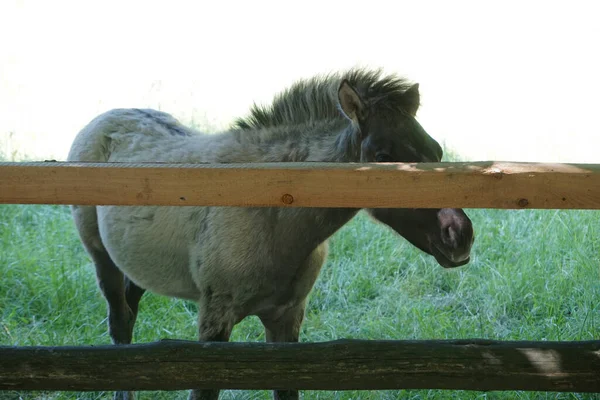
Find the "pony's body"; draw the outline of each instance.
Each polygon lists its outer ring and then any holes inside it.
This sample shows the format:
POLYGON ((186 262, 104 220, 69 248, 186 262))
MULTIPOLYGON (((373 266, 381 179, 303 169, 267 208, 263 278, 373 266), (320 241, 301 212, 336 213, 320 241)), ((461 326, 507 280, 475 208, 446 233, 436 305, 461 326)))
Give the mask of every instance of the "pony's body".
MULTIPOLYGON (((247 315, 257 315, 271 310, 280 315, 280 309, 303 301, 313 284, 327 251, 326 239, 351 218, 358 210, 334 209, 199 207, 100 206, 79 208, 91 215, 86 221, 92 222, 96 213, 100 238, 99 249, 104 247, 115 263, 138 286, 159 294, 199 301, 209 290, 213 297, 227 297, 227 304, 240 320, 247 315), (307 264, 312 268, 298 276, 298 271, 307 264), (236 282, 235 293, 231 293, 231 282, 236 282), (256 282, 264 282, 266 287, 257 287, 256 282)), ((267 162, 295 158, 299 161, 323 161, 321 147, 296 150, 303 136, 291 140, 283 136, 270 140, 271 149, 280 147, 282 151, 265 153, 263 136, 254 141, 233 131, 215 135, 202 134, 181 126, 176 120, 164 113, 152 110, 112 110, 100 116, 81 132, 68 159, 77 161, 215 163, 234 162, 267 162), (310 158, 311 150, 320 156, 310 158), (290 153, 302 154, 294 158, 290 153), (99 147, 90 146, 95 141, 99 147)), ((325 136, 320 143, 330 146, 325 136)))
MULTIPOLYGON (((327 239, 358 213, 357 209, 289 208, 73 206, 73 213, 82 241, 95 263, 99 282, 109 306, 109 329, 115 343, 130 343, 139 300, 146 289, 159 294, 197 301, 199 306, 200 340, 227 340, 234 325, 248 315, 258 315, 265 326, 268 341, 297 341, 306 300, 327 255, 327 239)), ((383 152, 393 161, 440 161, 441 149, 412 118, 417 106, 411 96, 411 87, 402 80, 379 80, 376 73, 356 71, 345 74, 350 84, 339 76, 297 84, 278 98, 269 110, 254 108, 250 118, 239 121, 231 131, 208 135, 186 128, 168 114, 152 110, 123 109, 110 111, 96 118, 78 134, 69 154, 69 161, 110 162, 232 163, 312 161, 346 162, 375 161, 383 152), (403 133, 399 137, 395 125, 400 125, 403 133)), ((390 226, 420 248, 434 255, 443 266, 456 266, 467 262, 472 239, 471 223, 461 210, 369 210, 374 217, 390 226)), ((217 391, 194 391, 191 397, 216 398, 217 391)), ((297 392, 280 391, 275 396, 297 398, 297 392)))

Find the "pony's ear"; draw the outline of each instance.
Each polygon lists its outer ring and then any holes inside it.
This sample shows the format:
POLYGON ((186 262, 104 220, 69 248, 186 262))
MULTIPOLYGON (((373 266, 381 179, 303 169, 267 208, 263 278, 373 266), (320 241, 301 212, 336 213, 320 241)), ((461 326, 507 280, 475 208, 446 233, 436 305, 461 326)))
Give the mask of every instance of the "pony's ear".
POLYGON ((404 108, 410 115, 415 116, 420 105, 420 101, 419 84, 415 82, 404 94, 404 108))
POLYGON ((364 115, 365 110, 365 106, 363 101, 359 95, 353 87, 344 79, 341 83, 338 90, 338 96, 340 105, 343 112, 346 116, 358 124, 360 118, 364 115))

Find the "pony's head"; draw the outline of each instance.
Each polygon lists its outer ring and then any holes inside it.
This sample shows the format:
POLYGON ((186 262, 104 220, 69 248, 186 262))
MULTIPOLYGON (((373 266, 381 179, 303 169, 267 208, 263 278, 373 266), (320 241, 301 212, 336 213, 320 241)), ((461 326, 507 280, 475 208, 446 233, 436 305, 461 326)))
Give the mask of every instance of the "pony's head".
MULTIPOLYGON (((415 118, 420 103, 419 84, 412 85, 403 90, 398 90, 399 81, 390 80, 379 81, 361 89, 356 87, 348 80, 344 79, 340 83, 338 91, 339 106, 344 115, 350 120, 350 127, 361 162, 440 162, 443 154, 442 148, 423 128, 415 118)), ((455 267, 469 263, 471 247, 474 240, 473 227, 471 221, 462 209, 373 209, 367 210, 373 217, 389 226, 415 246, 425 252, 434 256, 438 263, 444 267, 455 267)))

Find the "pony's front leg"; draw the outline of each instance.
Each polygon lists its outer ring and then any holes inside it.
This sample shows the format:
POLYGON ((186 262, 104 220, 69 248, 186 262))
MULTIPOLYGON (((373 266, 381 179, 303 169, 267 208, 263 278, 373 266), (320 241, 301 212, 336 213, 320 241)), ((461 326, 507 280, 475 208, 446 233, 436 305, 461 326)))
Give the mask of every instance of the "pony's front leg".
MULTIPOLYGON (((231 317, 231 313, 215 307, 214 301, 210 297, 199 303, 198 323, 199 333, 199 340, 207 342, 225 342, 229 341, 232 329, 235 322, 231 317)), ((190 392, 188 400, 218 400, 220 389, 195 389, 190 392)))
MULTIPOLYGON (((280 317, 273 319, 268 316, 260 316, 261 320, 265 328, 266 342, 299 342, 299 334, 304 315, 305 304, 304 303, 294 308, 290 309, 280 317)), ((272 397, 276 400, 295 400, 299 399, 299 394, 297 390, 275 390, 272 397)))

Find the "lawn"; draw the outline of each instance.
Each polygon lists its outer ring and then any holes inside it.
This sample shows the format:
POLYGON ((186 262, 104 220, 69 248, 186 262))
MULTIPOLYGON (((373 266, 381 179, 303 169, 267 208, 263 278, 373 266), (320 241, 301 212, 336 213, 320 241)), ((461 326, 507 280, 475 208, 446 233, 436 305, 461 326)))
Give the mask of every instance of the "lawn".
MULTIPOLYGON (((410 246, 405 240, 361 214, 332 238, 330 256, 311 295, 300 341, 326 341, 341 338, 386 339, 427 339, 482 338, 509 340, 600 340, 600 219, 597 211, 524 210, 520 211, 486 210, 468 210, 476 229, 476 239, 471 263, 458 269, 444 270, 433 259, 410 246)), ((0 210, 0 275, 3 283, 0 287, 0 345, 77 345, 110 343, 105 320, 105 303, 96 285, 92 266, 78 239, 67 206, 1 205, 0 210)), ((196 308, 194 303, 145 294, 135 332, 135 342, 150 342, 163 338, 196 339, 196 308)), ((304 392, 304 399, 480 399, 593 399, 599 395, 560 393, 442 391, 438 390, 403 391, 304 392)), ((0 399, 109 399, 110 393, 30 393, 0 392, 0 399)), ((262 341, 265 337, 257 318, 248 318, 235 328, 232 341, 262 341)), ((269 399, 270 391, 223 391, 222 399, 269 399)), ((140 392, 140 399, 186 399, 187 391, 177 392, 140 392)))

